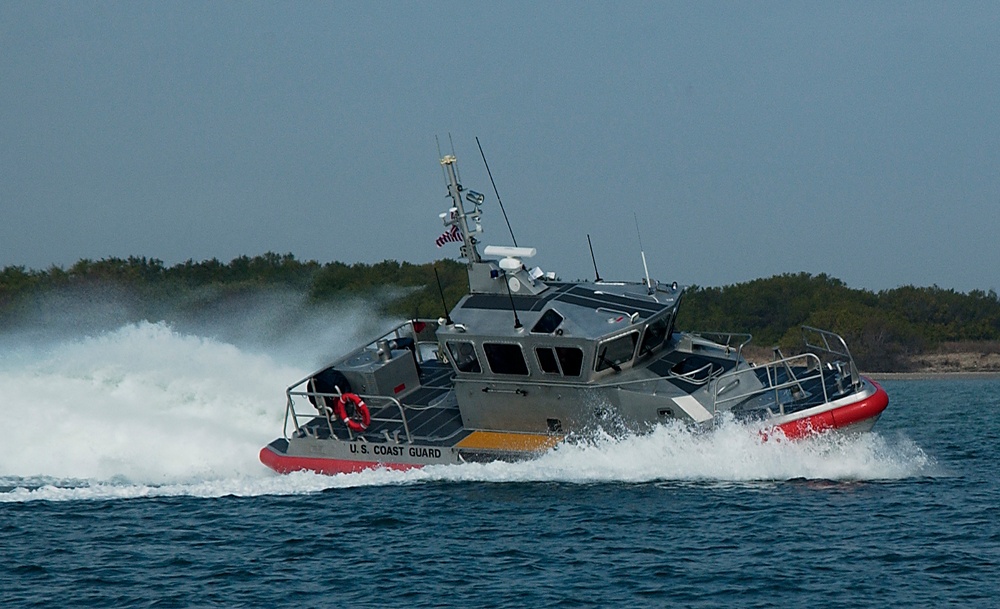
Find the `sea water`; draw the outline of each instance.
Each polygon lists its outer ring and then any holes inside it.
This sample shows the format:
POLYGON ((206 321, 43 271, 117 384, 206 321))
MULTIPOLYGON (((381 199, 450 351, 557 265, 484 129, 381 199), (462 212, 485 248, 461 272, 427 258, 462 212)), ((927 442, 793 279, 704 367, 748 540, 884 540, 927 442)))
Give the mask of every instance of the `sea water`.
POLYGON ((431 467, 408 472, 374 471, 348 475, 274 474, 257 462, 258 449, 281 433, 285 387, 307 375, 362 323, 352 318, 328 334, 306 333, 316 340, 282 344, 225 331, 140 322, 87 331, 3 335, 0 339, 0 607, 691 607, 996 607, 1000 583, 1000 485, 997 481, 1000 422, 1000 380, 885 381, 891 401, 875 432, 858 436, 826 435, 797 442, 763 441, 755 431, 727 420, 710 434, 667 425, 645 435, 560 446, 533 462, 431 467))

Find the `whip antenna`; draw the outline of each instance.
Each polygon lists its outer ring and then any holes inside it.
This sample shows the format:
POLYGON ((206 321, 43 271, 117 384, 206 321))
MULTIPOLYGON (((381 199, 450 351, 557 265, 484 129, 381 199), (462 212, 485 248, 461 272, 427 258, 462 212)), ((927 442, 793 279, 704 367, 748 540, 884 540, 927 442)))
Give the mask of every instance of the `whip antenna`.
POLYGON ((601 282, 602 280, 599 274, 593 249, 591 239, 589 234, 587 234, 588 243, 589 247, 595 272, 596 282, 601 282))
POLYGON ((504 207, 490 170, 484 153, 478 137, 475 137, 476 141, 479 148, 490 179, 494 189, 500 207, 508 227, 508 229, 511 235, 514 246, 517 247, 517 243, 504 207))
POLYGON ((641 241, 641 234, 640 232, 636 213, 633 212, 637 233, 638 240, 640 247, 640 251, 645 274, 646 284, 649 295, 653 293, 654 289, 651 283, 643 247, 641 241))
MULTIPOLYGON (((444 158, 442 153, 439 139, 437 135, 435 135, 435 139, 437 147, 438 155, 438 159, 444 158)), ((447 189, 448 186, 448 179, 446 170, 443 164, 441 166, 443 179, 447 189)))
POLYGON ((517 311, 512 295, 509 282, 506 271, 504 271, 504 282, 507 288, 510 303, 514 318, 514 329, 519 329, 523 327, 519 319, 517 311))
POLYGON ((439 293, 441 298, 442 304, 445 314, 446 325, 453 325, 454 323, 450 317, 440 278, 436 266, 433 267, 433 268, 439 293))
MULTIPOLYGON (((449 132, 448 136, 452 151, 452 156, 457 157, 451 133, 449 132)), ((456 173, 456 177, 461 184, 460 172, 456 162, 455 169, 456 173)))

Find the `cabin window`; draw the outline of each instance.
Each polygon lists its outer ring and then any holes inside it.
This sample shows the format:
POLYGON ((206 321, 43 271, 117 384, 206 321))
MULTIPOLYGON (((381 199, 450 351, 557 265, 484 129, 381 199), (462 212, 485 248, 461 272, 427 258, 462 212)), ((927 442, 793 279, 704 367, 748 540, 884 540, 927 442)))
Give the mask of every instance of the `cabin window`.
POLYGON ((619 337, 604 342, 597 346, 596 370, 601 371, 610 368, 620 371, 620 365, 629 362, 632 358, 635 352, 635 348, 638 341, 638 332, 630 332, 619 337))
POLYGON ((575 347, 540 347, 535 350, 539 365, 543 372, 565 376, 580 376, 582 369, 583 351, 575 347))
POLYGON ((660 318, 650 323, 647 327, 640 346, 640 356, 650 354, 662 344, 667 334, 668 323, 667 318, 660 318))
POLYGON ((536 348, 536 354, 541 370, 546 373, 555 374, 559 374, 560 372, 555 355, 554 349, 547 347, 542 348, 536 348))
POLYGON ((531 333, 537 333, 550 334, 554 332, 563 321, 563 316, 553 309, 550 309, 545 312, 531 329, 531 333))
POLYGON ((528 369, 520 346, 515 344, 499 343, 484 343, 483 348, 492 373, 528 376, 528 369))
POLYGON ((582 349, 574 347, 556 347, 556 351, 564 376, 580 376, 582 371, 583 353, 582 349))
POLYGON ((456 368, 461 372, 481 373, 482 371, 473 342, 448 342, 447 345, 449 352, 456 368))

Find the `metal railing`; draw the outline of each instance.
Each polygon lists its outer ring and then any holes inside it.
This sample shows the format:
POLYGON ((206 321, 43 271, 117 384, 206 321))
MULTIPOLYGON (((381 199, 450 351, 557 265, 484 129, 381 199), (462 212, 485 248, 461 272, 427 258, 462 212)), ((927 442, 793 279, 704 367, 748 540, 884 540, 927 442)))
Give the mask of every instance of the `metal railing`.
POLYGON ((743 348, 752 341, 752 335, 747 333, 722 332, 706 331, 697 331, 690 334, 712 342, 728 351, 734 348, 733 343, 738 340, 739 344, 735 346, 736 352, 737 360, 742 357, 743 348))
MULTIPOLYGON (((436 341, 421 341, 419 332, 414 328, 414 324, 421 323, 435 328, 439 325, 437 320, 421 319, 415 319, 401 323, 377 338, 341 356, 323 368, 330 367, 351 359, 366 351, 378 350, 379 344, 384 341, 405 338, 413 338, 419 363, 427 360, 422 357, 423 352, 422 348, 438 346, 436 341)), ((301 385, 314 376, 315 372, 307 377, 298 381, 289 387, 289 391, 301 385)))
MULTIPOLYGON (((296 382, 286 390, 286 410, 284 422, 284 436, 289 437, 289 422, 296 434, 305 433, 305 426, 299 419, 304 417, 307 423, 318 415, 326 418, 331 436, 336 436, 330 409, 326 404, 326 398, 335 399, 339 398, 339 394, 308 391, 309 381, 316 375, 314 373, 309 376, 296 382), (296 410, 295 397, 308 399, 317 412, 304 413, 296 410)), ((367 351, 379 351, 389 347, 388 342, 405 338, 413 341, 415 356, 419 364, 427 360, 426 351, 434 352, 437 347, 436 341, 421 340, 421 336, 433 336, 438 324, 438 320, 424 319, 415 319, 403 322, 374 339, 340 357, 326 367, 333 366, 356 357, 367 351), (418 332, 415 324, 423 324, 426 328, 418 332)), ((396 423, 401 425, 408 443, 413 442, 403 405, 394 397, 374 395, 359 395, 374 413, 394 404, 399 413, 399 418, 372 418, 372 422, 396 423)), ((347 429, 350 439, 354 439, 354 433, 347 429)))
POLYGON ((802 326, 803 343, 806 349, 811 349, 819 354, 826 354, 838 360, 830 365, 849 366, 845 372, 841 367, 842 378, 845 375, 849 377, 851 388, 856 388, 861 382, 861 378, 845 340, 838 334, 825 330, 809 326, 802 326), (820 340, 813 342, 810 338, 820 340))
MULTIPOLYGON (((284 427, 284 434, 286 438, 290 438, 288 426, 290 419, 296 434, 306 433, 304 425, 300 423, 299 418, 304 418, 308 421, 318 415, 323 416, 326 420, 331 437, 336 437, 332 410, 327 404, 327 399, 334 400, 339 398, 339 394, 316 392, 297 389, 309 381, 308 379, 290 388, 286 392, 287 397, 284 427), (308 414, 297 412, 295 405, 295 397, 307 399, 317 412, 308 414)), ((406 444, 413 441, 403 405, 398 399, 386 396, 364 395, 359 395, 372 412, 382 411, 394 405, 399 413, 398 417, 371 417, 372 423, 395 423, 402 426, 406 444)), ((399 443, 398 429, 394 437, 389 437, 386 429, 386 439, 399 443)), ((345 427, 350 439, 354 440, 354 434, 350 429, 345 427)))
MULTIPOLYGON (((437 346, 436 339, 432 341, 420 341, 420 335, 428 333, 434 335, 433 330, 426 330, 419 332, 415 329, 414 324, 423 324, 437 329, 438 320, 422 319, 415 319, 401 323, 378 337, 338 358, 334 364, 351 359, 366 351, 379 350, 382 342, 408 338, 413 340, 418 358, 422 358, 423 352, 420 347, 437 346)), ((425 360, 419 359, 420 364, 425 360)))
POLYGON ((801 326, 804 353, 785 357, 775 348, 776 357, 773 361, 750 369, 735 370, 719 377, 713 388, 713 412, 717 412, 721 406, 748 401, 773 391, 773 403, 781 415, 785 415, 785 406, 808 398, 806 386, 821 388, 823 403, 829 402, 828 385, 828 375, 834 375, 837 391, 841 393, 856 389, 861 383, 861 378, 845 341, 841 336, 833 332, 809 326, 801 326), (741 375, 754 375, 762 386, 735 393, 720 399, 722 395, 739 386, 741 375), (779 380, 779 371, 784 371, 785 380, 779 380))
POLYGON ((822 365, 819 357, 811 352, 798 355, 781 358, 755 368, 735 370, 721 376, 715 384, 712 393, 713 414, 717 413, 720 407, 733 403, 745 402, 773 392, 775 405, 781 415, 785 415, 785 406, 807 397, 804 385, 816 380, 822 389, 824 403, 829 401, 822 365), (745 375, 754 375, 763 385, 719 399, 721 395, 740 385, 740 377, 745 375), (804 375, 796 376, 792 370, 797 367, 809 372, 804 375), (785 371, 786 380, 779 380, 779 370, 785 371), (783 393, 787 389, 790 399, 783 399, 783 393), (758 375, 762 369, 764 374, 763 381, 758 375))

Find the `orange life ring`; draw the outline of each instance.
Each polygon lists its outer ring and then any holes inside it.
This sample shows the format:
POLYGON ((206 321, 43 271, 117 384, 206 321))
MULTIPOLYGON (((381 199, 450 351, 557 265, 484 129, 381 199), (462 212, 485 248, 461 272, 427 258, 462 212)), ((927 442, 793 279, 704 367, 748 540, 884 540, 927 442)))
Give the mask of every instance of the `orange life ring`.
POLYGON ((370 411, 363 401, 357 394, 349 393, 343 393, 336 402, 334 409, 337 418, 343 421, 352 431, 361 432, 367 429, 371 421, 370 411), (354 411, 353 416, 348 416, 346 402, 351 402, 354 407, 354 411), (360 421, 356 419, 360 414, 360 421))

